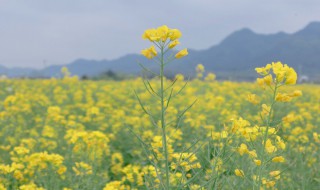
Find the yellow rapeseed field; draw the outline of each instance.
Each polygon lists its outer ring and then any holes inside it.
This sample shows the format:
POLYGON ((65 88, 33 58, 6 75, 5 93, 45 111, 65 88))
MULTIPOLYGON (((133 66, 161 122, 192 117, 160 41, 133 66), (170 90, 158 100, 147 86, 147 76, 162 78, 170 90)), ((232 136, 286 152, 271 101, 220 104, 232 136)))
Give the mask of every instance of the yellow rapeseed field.
MULTIPOLYGON (((67 77, 63 79, 37 80, 0 80, 1 89, 0 118, 1 153, 0 175, 1 189, 113 189, 146 189, 145 181, 157 185, 155 170, 146 157, 146 153, 137 137, 130 132, 131 129, 144 140, 160 151, 159 129, 153 126, 147 115, 143 113, 132 90, 135 89, 142 100, 156 113, 160 109, 158 105, 154 105, 154 99, 142 86, 142 79, 116 82, 112 81, 79 81, 75 78, 67 77)), ((230 134, 220 132, 227 127, 231 127, 236 123, 253 128, 260 122, 261 102, 268 98, 268 93, 253 83, 213 82, 193 80, 187 86, 182 93, 175 97, 167 111, 167 118, 172 120, 168 133, 172 168, 176 167, 181 153, 188 158, 185 173, 176 172, 172 175, 172 183, 181 183, 177 180, 183 175, 185 180, 192 178, 193 170, 202 171, 189 188, 197 189, 197 185, 215 182, 217 188, 224 189, 251 185, 239 176, 244 174, 232 171, 240 167, 246 177, 250 167, 249 158, 245 154, 247 148, 238 152, 239 143, 233 141, 225 155, 220 155, 220 145, 230 134), (187 111, 179 128, 175 128, 177 114, 197 98, 197 102, 187 111), (252 104, 247 100, 253 92, 258 98, 258 103, 252 104), (192 146, 196 142, 192 149, 197 151, 192 155, 188 155, 188 147, 192 146)), ((320 175, 319 171, 320 119, 320 87, 315 85, 298 85, 284 90, 301 90, 304 94, 288 103, 278 103, 274 113, 281 124, 279 132, 285 144, 284 151, 280 148, 285 160, 274 164, 270 170, 278 170, 283 173, 276 187, 280 189, 316 189, 319 185, 320 175)), ((176 81, 176 87, 184 85, 184 81, 176 81)), ((157 81, 152 81, 155 86, 157 81)))
MULTIPOLYGON (((0 156, 0 189, 41 190, 64 190, 171 189, 299 189, 317 190, 320 186, 320 86, 308 84, 296 84, 297 76, 295 70, 279 61, 256 69, 258 80, 254 83, 244 82, 216 81, 213 73, 206 74, 204 66, 198 65, 195 69, 198 77, 186 83, 182 74, 177 75, 175 80, 166 79, 160 69, 160 76, 149 80, 140 78, 122 81, 80 81, 77 77, 71 76, 66 67, 62 70, 64 77, 60 79, 4 79, 0 81, 0 156)), ((162 27, 145 31, 144 38, 157 43, 141 52, 149 59, 155 58, 179 44, 177 40, 181 35, 179 30, 162 27)), ((184 49, 174 55, 172 59, 181 59, 189 53, 184 49)))

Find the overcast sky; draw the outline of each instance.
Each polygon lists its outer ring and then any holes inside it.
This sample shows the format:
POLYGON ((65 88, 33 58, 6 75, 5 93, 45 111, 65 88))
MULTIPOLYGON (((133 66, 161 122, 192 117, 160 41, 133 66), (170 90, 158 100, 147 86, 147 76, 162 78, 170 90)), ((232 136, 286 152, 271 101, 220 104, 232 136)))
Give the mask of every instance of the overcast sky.
POLYGON ((292 33, 304 27, 311 21, 320 21, 320 0, 161 0, 157 1, 147 0, 0 0, 0 64, 9 67, 21 66, 26 67, 42 68, 46 65, 59 64, 65 64, 79 58, 94 59, 114 59, 129 53, 139 53, 141 49, 150 46, 148 42, 142 40, 141 35, 146 28, 153 28, 165 24, 172 28, 177 28, 182 31, 181 46, 199 50, 208 48, 218 43, 233 31, 246 27, 258 33, 268 34, 281 31, 292 33))

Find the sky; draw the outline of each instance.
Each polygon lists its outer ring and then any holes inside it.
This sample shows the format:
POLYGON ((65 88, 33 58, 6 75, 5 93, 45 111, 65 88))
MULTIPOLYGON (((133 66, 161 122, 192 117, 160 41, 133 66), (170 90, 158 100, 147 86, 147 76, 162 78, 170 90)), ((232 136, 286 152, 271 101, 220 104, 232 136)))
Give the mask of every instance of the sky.
POLYGON ((178 28, 182 33, 181 46, 197 50, 206 49, 220 42, 231 33, 242 28, 249 28, 257 33, 266 34, 281 32, 292 33, 305 27, 309 22, 320 21, 320 0, 314 0, 179 0, 161 0, 157 1, 147 0, 0 0, 0 65, 8 67, 23 67, 42 68, 49 65, 66 64, 80 58, 97 60, 106 59, 116 59, 126 54, 139 52, 150 45, 147 41, 142 40, 141 36, 144 30, 150 28, 155 28, 164 24, 171 28, 178 28))

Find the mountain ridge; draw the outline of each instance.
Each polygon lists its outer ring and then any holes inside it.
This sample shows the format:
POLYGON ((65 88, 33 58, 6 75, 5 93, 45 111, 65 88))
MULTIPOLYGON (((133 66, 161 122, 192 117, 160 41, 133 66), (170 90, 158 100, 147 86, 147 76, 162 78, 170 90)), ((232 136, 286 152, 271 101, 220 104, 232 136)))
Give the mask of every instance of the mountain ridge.
MULTIPOLYGON (((189 49, 189 55, 185 58, 176 60, 167 67, 167 72, 172 75, 179 73, 193 76, 196 64, 202 63, 208 71, 216 73, 224 73, 223 75, 238 73, 243 73, 244 77, 256 67, 260 67, 268 63, 275 61, 281 61, 297 69, 303 74, 312 77, 319 77, 317 70, 320 71, 320 22, 311 22, 302 29, 290 34, 282 32, 271 34, 258 34, 248 28, 243 28, 232 33, 219 43, 204 50, 195 50, 189 49)), ((0 74, 4 74, 10 77, 52 77, 59 76, 60 71, 62 66, 67 66, 71 73, 80 76, 93 76, 98 75, 109 70, 116 72, 135 75, 141 72, 138 62, 144 63, 154 71, 156 64, 149 64, 151 60, 148 60, 141 55, 135 54, 127 54, 116 59, 110 60, 105 59, 101 60, 78 59, 66 65, 52 65, 39 70, 28 68, 7 68, 0 65, 0 74)), ((252 73, 247 79, 254 78, 252 73)))

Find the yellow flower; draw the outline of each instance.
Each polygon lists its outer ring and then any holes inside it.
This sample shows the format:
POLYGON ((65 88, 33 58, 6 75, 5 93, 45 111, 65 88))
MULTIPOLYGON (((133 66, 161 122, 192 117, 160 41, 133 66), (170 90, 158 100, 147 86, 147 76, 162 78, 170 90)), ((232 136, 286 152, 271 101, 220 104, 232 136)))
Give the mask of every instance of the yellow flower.
POLYGON ((61 73, 65 76, 70 76, 71 73, 69 71, 67 67, 62 67, 61 69, 61 73))
POLYGON ((291 94, 290 95, 290 96, 295 97, 303 96, 302 95, 302 91, 298 90, 296 90, 291 94))
POLYGON ((151 59, 157 55, 157 52, 154 46, 151 46, 150 48, 142 50, 141 53, 143 55, 149 59, 151 59))
POLYGON ((256 158, 257 156, 257 154, 255 150, 251 150, 253 151, 249 151, 248 153, 251 158, 256 158))
POLYGON ((37 187, 37 185, 32 182, 31 183, 19 186, 19 190, 45 190, 45 189, 41 187, 37 187))
POLYGON ((286 145, 283 141, 280 136, 276 136, 277 143, 278 147, 282 149, 283 151, 286 147, 286 145))
POLYGON ((272 162, 278 162, 282 163, 285 162, 285 158, 282 156, 276 156, 278 157, 274 157, 272 160, 272 162))
POLYGON ((216 75, 213 73, 208 73, 206 77, 205 76, 205 81, 214 81, 216 79, 216 75))
POLYGON ((175 40, 171 42, 168 46, 169 48, 173 48, 177 45, 181 43, 177 40, 175 40))
POLYGON ((262 109, 261 114, 264 115, 269 115, 271 108, 272 107, 265 105, 267 104, 262 104, 262 109))
POLYGON ((267 74, 269 75, 264 75, 264 77, 262 78, 257 78, 257 82, 259 86, 265 89, 265 85, 270 86, 272 84, 273 80, 273 78, 271 74, 267 74))
POLYGON ((255 67, 256 72, 260 74, 261 75, 265 76, 265 75, 269 74, 271 68, 272 68, 271 64, 267 64, 266 67, 256 68, 255 67))
POLYGON ((147 39, 152 42, 155 41, 159 41, 161 37, 159 35, 157 30, 155 29, 147 29, 144 33, 142 37, 143 39, 147 39))
POLYGON ((239 154, 242 156, 244 154, 248 153, 249 151, 247 147, 247 145, 242 143, 238 149, 239 154))
POLYGON ((184 75, 182 74, 177 74, 175 77, 176 80, 179 81, 184 81, 184 75))
POLYGON ((236 132, 236 131, 240 130, 242 131, 245 127, 250 126, 250 122, 246 120, 244 120, 244 119, 240 117, 238 120, 231 119, 233 120, 233 125, 231 130, 232 132, 236 132))
POLYGON ((266 181, 264 182, 263 182, 266 186, 268 188, 274 187, 276 183, 275 181, 266 181))
POLYGON ((14 150, 18 155, 24 155, 29 153, 30 151, 30 150, 24 147, 20 146, 19 147, 15 147, 14 150))
POLYGON ((284 81, 282 80, 284 80, 287 68, 288 68, 287 65, 284 65, 280 62, 278 62, 274 63, 273 61, 272 66, 273 72, 276 76, 276 82, 280 83, 284 81))
POLYGON ((181 33, 178 29, 171 29, 166 26, 166 25, 162 25, 164 26, 161 26, 156 29, 153 29, 155 28, 145 30, 145 31, 142 36, 143 39, 147 39, 152 42, 159 42, 160 40, 164 42, 169 38, 172 41, 176 40, 181 37, 182 34, 181 33))
POLYGON ((104 186, 103 190, 113 190, 124 189, 122 190, 127 189, 128 189, 130 188, 126 185, 124 185, 122 181, 112 181, 108 183, 107 183, 105 187, 104 186))
POLYGON ((283 83, 287 85, 296 84, 297 78, 297 74, 294 69, 285 64, 280 63, 282 62, 278 62, 274 63, 273 61, 272 66, 273 72, 276 76, 276 82, 280 83, 284 82, 283 83))
POLYGON ((205 71, 205 69, 203 65, 202 64, 198 64, 196 67, 196 72, 200 72, 201 73, 205 71))
POLYGON ((7 189, 1 182, 0 185, 0 190, 7 190, 7 189))
POLYGON ((114 153, 111 158, 112 162, 111 171, 115 174, 116 174, 120 173, 122 169, 123 159, 122 154, 120 153, 114 153))
POLYGON ((260 166, 261 164, 261 160, 259 160, 255 159, 254 162, 257 166, 260 166))
POLYGON ((264 87, 264 80, 261 78, 257 78, 257 80, 256 80, 258 85, 261 87, 264 87))
POLYGON ((164 25, 157 28, 157 33, 161 40, 164 42, 167 40, 169 29, 166 25, 164 25))
POLYGON ((320 137, 319 139, 320 135, 318 133, 314 132, 313 134, 313 138, 315 142, 320 143, 320 137))
POLYGON ((181 32, 177 29, 170 29, 169 32, 169 37, 171 41, 173 41, 181 37, 182 36, 181 32))
POLYGON ((275 100, 281 102, 288 102, 292 100, 292 97, 289 95, 285 93, 277 93, 275 100))
POLYGON ((175 56, 175 58, 179 59, 189 54, 188 53, 188 52, 186 48, 178 52, 175 56))
POLYGON ((251 103, 255 105, 259 103, 259 99, 258 101, 256 94, 248 94, 247 96, 247 100, 251 103))
POLYGON ((289 85, 294 84, 296 84, 297 78, 297 74, 293 68, 289 68, 287 71, 286 75, 286 79, 285 84, 289 85))
POLYGON ((266 76, 263 78, 265 84, 269 86, 272 84, 273 78, 272 80, 272 75, 270 74, 266 76))
POLYGON ((278 170, 274 171, 271 171, 269 174, 270 176, 275 178, 276 180, 280 179, 280 173, 282 173, 278 170))
POLYGON ((244 172, 242 170, 238 169, 237 168, 234 172, 236 176, 240 177, 244 177, 244 172))
POLYGON ((64 174, 67 170, 68 169, 64 166, 60 166, 58 170, 57 171, 58 174, 60 175, 64 174))
POLYGON ((265 146, 266 151, 269 153, 273 153, 277 151, 277 149, 272 143, 270 139, 267 139, 265 146))

